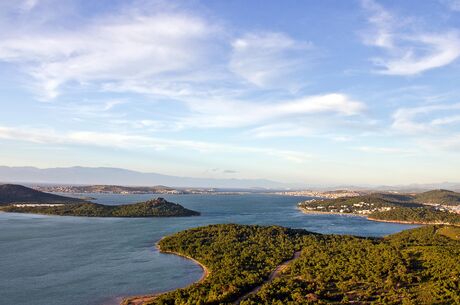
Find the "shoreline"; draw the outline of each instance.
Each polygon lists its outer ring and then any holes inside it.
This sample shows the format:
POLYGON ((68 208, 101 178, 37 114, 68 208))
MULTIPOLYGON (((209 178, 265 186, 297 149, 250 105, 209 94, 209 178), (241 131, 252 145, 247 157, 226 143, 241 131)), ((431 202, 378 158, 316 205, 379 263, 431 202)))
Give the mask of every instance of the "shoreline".
POLYGON ((367 219, 373 221, 377 222, 394 223, 407 224, 426 225, 439 225, 456 226, 460 226, 460 224, 455 224, 440 222, 428 222, 414 221, 394 220, 386 220, 367 217, 367 219))
POLYGON ((315 211, 307 210, 301 207, 297 207, 302 213, 307 214, 314 214, 323 215, 321 214, 328 215, 334 215, 347 216, 366 217, 368 216, 366 215, 354 213, 347 213, 333 212, 329 212, 315 211))
POLYGON ((359 214, 351 213, 329 212, 314 211, 306 210, 301 207, 297 207, 302 213, 307 214, 327 214, 332 215, 351 216, 364 217, 368 220, 377 222, 392 223, 406 224, 421 225, 443 225, 456 226, 460 226, 460 224, 454 224, 439 222, 427 222, 415 221, 393 220, 386 220, 369 217, 368 215, 359 214))
MULTIPOLYGON (((126 297, 123 297, 119 305, 142 305, 146 302, 153 300, 160 295, 177 289, 166 291, 152 294, 138 295, 126 297)), ((160 253, 176 255, 187 259, 192 261, 196 264, 202 268, 203 273, 199 280, 192 283, 184 287, 178 289, 183 289, 195 284, 203 282, 209 275, 210 273, 209 269, 203 264, 197 260, 187 255, 172 251, 162 250, 160 246, 158 241, 156 247, 160 253)))

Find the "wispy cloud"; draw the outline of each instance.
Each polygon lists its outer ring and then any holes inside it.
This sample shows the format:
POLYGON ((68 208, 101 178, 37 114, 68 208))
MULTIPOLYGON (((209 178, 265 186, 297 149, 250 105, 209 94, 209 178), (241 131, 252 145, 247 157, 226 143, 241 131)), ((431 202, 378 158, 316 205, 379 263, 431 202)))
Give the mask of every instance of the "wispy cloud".
POLYGON ((252 126, 269 121, 275 120, 279 122, 290 118, 306 116, 316 114, 334 114, 344 116, 351 116, 360 114, 367 108, 363 102, 357 101, 344 94, 336 93, 303 97, 297 99, 273 102, 246 102, 242 100, 219 100, 197 101, 189 101, 188 105, 194 114, 183 121, 184 125, 192 126, 211 127, 233 127, 252 126))
POLYGON ((229 68, 236 74, 250 83, 261 87, 272 86, 276 87, 283 83, 283 79, 290 78, 292 83, 292 76, 304 69, 308 56, 308 51, 311 47, 311 43, 305 42, 297 41, 283 33, 271 32, 262 32, 258 33, 250 33, 236 39, 232 43, 232 50, 229 68))
POLYGON ((152 14, 135 14, 124 16, 116 16, 96 21, 78 30, 59 30, 49 29, 45 32, 36 33, 26 32, 9 36, 4 33, 0 43, 0 60, 17 63, 36 80, 36 84, 40 89, 45 98, 55 98, 59 93, 60 87, 69 82, 85 83, 90 82, 104 82, 126 80, 147 79, 154 80, 158 75, 182 72, 200 64, 204 58, 206 50, 203 46, 215 28, 199 17, 189 15, 182 13, 167 12, 152 14))
POLYGON ((399 108, 393 115, 393 122, 392 127, 399 132, 403 133, 423 136, 427 133, 432 133, 439 130, 442 126, 460 123, 460 103, 454 104, 441 104, 422 106, 410 108, 399 108))
POLYGON ((185 140, 158 138, 141 135, 103 132, 83 131, 59 132, 52 129, 16 128, 0 126, 0 139, 38 143, 42 144, 73 145, 80 145, 123 149, 127 150, 138 149, 152 149, 158 151, 172 149, 177 149, 194 151, 205 154, 251 154, 260 155, 283 159, 288 161, 301 163, 311 159, 312 156, 303 152, 288 150, 258 147, 232 145, 219 143, 185 140))
POLYGON ((364 42, 369 45, 381 48, 387 53, 387 57, 374 58, 373 61, 380 69, 377 70, 378 73, 392 75, 415 75, 431 69, 442 67, 452 63, 460 56, 460 34, 458 30, 451 29, 441 32, 421 32, 410 27, 410 21, 396 16, 391 13, 378 3, 372 0, 362 0, 363 8, 369 13, 368 21, 373 27, 363 35, 364 42))

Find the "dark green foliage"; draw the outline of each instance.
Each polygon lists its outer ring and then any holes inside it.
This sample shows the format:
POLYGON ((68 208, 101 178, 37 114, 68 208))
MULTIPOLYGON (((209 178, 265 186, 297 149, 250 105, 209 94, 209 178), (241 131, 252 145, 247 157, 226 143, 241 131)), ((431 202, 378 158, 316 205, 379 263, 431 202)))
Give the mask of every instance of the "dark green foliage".
POLYGON ((362 210, 377 209, 387 207, 420 207, 424 205, 413 201, 413 197, 409 195, 405 195, 386 193, 376 193, 372 194, 353 197, 344 197, 340 198, 311 201, 307 201, 298 205, 301 207, 312 207, 323 206, 325 212, 337 211, 346 207, 347 213, 356 213, 362 210), (363 203, 366 204, 363 206, 355 206, 363 203))
POLYGON ((237 225, 214 225, 181 232, 161 240, 160 245, 162 250, 172 251, 193 257, 209 267, 211 273, 205 281, 191 286, 161 295, 148 304, 230 304, 248 291, 264 282, 275 267, 292 256, 294 251, 302 249, 301 256, 293 261, 280 278, 262 286, 260 290, 242 301, 242 305, 274 304, 278 305, 311 304, 343 304, 347 303, 370 304, 460 304, 460 242, 438 233, 450 227, 440 226, 428 226, 396 234, 383 239, 361 238, 350 236, 321 235, 299 230, 294 230, 278 227, 245 226, 237 225))
POLYGON ((92 203, 74 204, 68 204, 60 206, 17 207, 13 205, 2 208, 2 210, 6 212, 31 213, 51 215, 70 216, 101 217, 162 217, 185 216, 197 216, 201 213, 187 209, 182 206, 181 205, 169 202, 161 198, 153 200, 132 204, 113 206, 104 205, 92 203))
POLYGON ((445 211, 440 211, 433 208, 427 207, 423 207, 421 208, 395 208, 387 211, 375 212, 369 215, 369 218, 372 219, 392 221, 399 221, 419 223, 431 223, 435 224, 438 223, 456 225, 460 225, 460 214, 452 213, 445 211))
POLYGON ((454 192, 443 190, 436 190, 414 195, 407 194, 377 193, 353 197, 349 197, 333 199, 309 201, 300 203, 299 207, 306 212, 320 212, 349 213, 366 215, 371 219, 377 220, 410 222, 421 223, 460 224, 460 215, 455 213, 451 213, 447 211, 450 207, 445 206, 455 206, 460 204, 460 194, 454 192), (445 207, 433 207, 433 205, 440 205, 445 207))
POLYGON ((269 227, 233 225, 213 225, 207 227, 188 230, 163 239, 159 243, 162 250, 177 252, 194 258, 201 262, 209 268, 211 274, 203 283, 195 284, 187 288, 174 291, 162 295, 151 304, 225 304, 230 302, 259 284, 266 280, 272 270, 282 262, 290 258, 298 247, 302 236, 309 233, 302 231, 294 230, 275 226, 269 227))
POLYGON ((8 184, 0 185, 0 205, 5 205, 13 203, 45 203, 49 204, 54 203, 83 203, 84 200, 56 195, 42 192, 20 185, 8 184))
POLYGON ((418 202, 433 204, 448 205, 460 205, 460 193, 455 192, 447 190, 432 190, 434 191, 423 192, 425 193, 417 194, 414 199, 418 202))

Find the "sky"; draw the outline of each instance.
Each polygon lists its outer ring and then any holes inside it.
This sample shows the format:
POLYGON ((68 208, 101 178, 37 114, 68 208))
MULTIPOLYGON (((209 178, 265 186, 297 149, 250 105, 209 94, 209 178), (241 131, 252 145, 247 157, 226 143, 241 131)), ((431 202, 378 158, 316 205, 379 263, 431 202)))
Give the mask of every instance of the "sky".
POLYGON ((341 0, 270 1, 244 0, 197 1, 53 0, 0 0, 0 165, 12 166, 63 167, 71 166, 114 167, 173 175, 216 178, 262 178, 297 184, 394 184, 460 182, 460 0, 405 1, 341 0))

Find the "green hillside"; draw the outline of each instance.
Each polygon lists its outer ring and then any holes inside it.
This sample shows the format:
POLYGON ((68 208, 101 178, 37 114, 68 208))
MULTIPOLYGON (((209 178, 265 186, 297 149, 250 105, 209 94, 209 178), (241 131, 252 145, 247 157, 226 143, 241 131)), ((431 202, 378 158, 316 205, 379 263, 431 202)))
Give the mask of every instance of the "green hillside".
POLYGON ((9 184, 2 184, 0 187, 0 205, 6 205, 14 203, 31 203, 38 204, 42 203, 51 204, 62 203, 66 204, 71 203, 82 203, 85 201, 80 199, 67 197, 41 192, 21 185, 9 184))
POLYGON ((416 195, 414 200, 421 203, 437 204, 444 205, 460 205, 460 193, 455 192, 447 190, 434 190, 430 191, 419 194, 416 195))
POLYGON ((460 225, 460 214, 453 213, 445 211, 440 211, 433 208, 428 208, 424 207, 420 208, 404 208, 400 207, 385 211, 375 212, 368 215, 369 219, 376 220, 395 221, 416 223, 447 224, 456 225, 460 225))
MULTIPOLYGON (((343 304, 347 303, 366 304, 460 304, 460 242, 437 232, 443 230, 444 226, 427 226, 393 235, 382 239, 332 235, 320 235, 301 230, 295 230, 274 226, 270 227, 230 225, 215 225, 187 230, 162 239, 159 244, 161 250, 174 252, 192 257, 205 265, 210 273, 205 280, 185 288, 162 294, 148 300, 144 304, 156 305, 175 304, 223 304, 260 305, 343 304), (273 270, 294 256, 295 251, 301 251, 299 257, 293 260, 275 276, 269 277, 273 270)), ((128 299, 123 304, 134 304, 128 299)))
POLYGON ((6 212, 43 214, 48 215, 71 216, 98 217, 162 217, 185 216, 197 216, 201 213, 187 209, 180 205, 166 201, 162 197, 144 202, 123 205, 113 206, 91 203, 68 204, 59 206, 45 206, 21 207, 13 205, 3 207, 2 210, 6 212))
POLYGON ((460 215, 456 213, 456 209, 460 204, 460 193, 444 190, 435 190, 417 194, 374 193, 366 195, 333 199, 311 200, 299 203, 298 205, 301 210, 306 213, 326 213, 355 214, 366 215, 372 220, 378 220, 398 222, 409 222, 425 224, 433 223, 456 224, 460 224, 460 215), (444 207, 433 207, 433 205, 439 205, 444 207))

